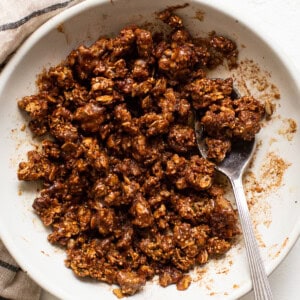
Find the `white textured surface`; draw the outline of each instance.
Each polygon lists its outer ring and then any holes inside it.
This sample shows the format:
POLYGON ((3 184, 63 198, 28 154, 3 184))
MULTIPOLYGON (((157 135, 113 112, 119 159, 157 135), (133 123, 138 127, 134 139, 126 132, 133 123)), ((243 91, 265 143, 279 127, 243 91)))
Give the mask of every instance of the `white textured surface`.
MULTIPOLYGON (((299 32, 300 24, 300 0, 246 0, 241 1, 231 0, 221 0, 222 4, 234 12, 241 13, 241 20, 247 24, 254 23, 260 28, 260 32, 262 32, 273 38, 281 48, 290 58, 300 70, 300 36, 299 32)), ((290 300, 299 299, 300 285, 300 241, 298 241, 287 257, 277 269, 273 273, 270 277, 271 286, 274 294, 274 300, 290 300)), ((56 300, 56 298, 44 291, 41 300, 56 300)), ((253 292, 239 299, 242 300, 248 300, 253 299, 253 292)), ((211 0, 211 4, 220 4, 220 0, 211 0)))

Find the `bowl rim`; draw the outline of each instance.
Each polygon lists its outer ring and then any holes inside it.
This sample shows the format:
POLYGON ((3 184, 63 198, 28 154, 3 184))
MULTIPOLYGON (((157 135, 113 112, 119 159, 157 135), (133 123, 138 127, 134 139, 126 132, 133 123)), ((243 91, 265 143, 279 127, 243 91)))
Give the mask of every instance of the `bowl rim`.
MULTIPOLYGON (((34 31, 21 45, 13 55, 0 73, 0 97, 5 87, 6 83, 10 76, 13 72, 16 65, 20 63, 23 57, 37 42, 62 23, 83 12, 97 6, 109 3, 113 4, 125 0, 85 0, 59 13, 51 18, 34 31)), ((212 0, 192 0, 188 2, 202 5, 204 10, 206 8, 214 10, 224 15, 229 18, 237 19, 241 26, 245 27, 265 45, 285 66, 287 72, 289 73, 298 94, 300 95, 300 82, 296 81, 297 76, 300 72, 294 63, 282 48, 280 44, 268 33, 264 29, 261 25, 252 23, 245 11, 239 11, 239 15, 237 12, 230 10, 230 6, 224 2, 212 0)), ((0 237, 4 244, 21 268, 27 272, 30 277, 44 289, 57 296, 67 300, 68 296, 61 288, 50 284, 39 275, 43 273, 37 269, 32 269, 27 262, 23 260, 19 252, 14 246, 13 238, 8 234, 3 226, 0 226, 0 237)), ((289 235, 289 239, 287 244, 276 259, 273 260, 266 270, 269 276, 286 257, 300 236, 300 218, 289 235)), ((240 287, 238 296, 240 297, 251 291, 252 285, 250 281, 240 287)))

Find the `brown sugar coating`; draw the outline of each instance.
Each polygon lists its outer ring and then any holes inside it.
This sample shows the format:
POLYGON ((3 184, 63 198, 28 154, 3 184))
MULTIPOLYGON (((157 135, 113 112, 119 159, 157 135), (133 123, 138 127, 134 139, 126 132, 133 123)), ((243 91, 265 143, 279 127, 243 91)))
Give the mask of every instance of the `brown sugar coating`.
POLYGON ((124 27, 115 38, 101 38, 89 47, 81 46, 71 52, 64 62, 51 68, 38 77, 38 94, 25 97, 18 102, 19 107, 30 115, 30 128, 34 134, 43 138, 41 150, 28 151, 28 160, 19 164, 18 176, 20 180, 42 180, 43 187, 33 204, 34 209, 45 225, 50 227, 52 231, 48 238, 51 243, 65 247, 67 255, 66 265, 79 277, 89 277, 111 284, 117 284, 121 288, 113 292, 119 297, 136 293, 155 275, 159 275, 159 284, 164 287, 175 283, 180 291, 189 287, 191 279, 187 272, 196 266, 204 264, 212 257, 222 255, 229 250, 239 232, 236 213, 228 200, 224 199, 224 192, 214 181, 214 164, 200 156, 197 150, 192 122, 194 109, 199 110, 207 136, 212 159, 222 160, 230 149, 232 138, 251 139, 258 132, 263 111, 261 104, 252 97, 232 98, 232 79, 209 79, 206 74, 209 69, 227 60, 232 65, 236 62, 237 52, 234 42, 224 37, 213 34, 204 38, 193 39, 184 27, 182 19, 173 13, 174 8, 170 8, 158 14, 160 19, 170 25, 170 31, 167 35, 155 34, 137 26, 124 27))

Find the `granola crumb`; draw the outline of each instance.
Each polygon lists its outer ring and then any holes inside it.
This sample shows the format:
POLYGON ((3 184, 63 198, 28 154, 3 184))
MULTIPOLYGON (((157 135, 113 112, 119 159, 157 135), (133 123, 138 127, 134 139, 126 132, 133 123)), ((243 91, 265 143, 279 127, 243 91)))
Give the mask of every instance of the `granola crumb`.
POLYGON ((195 14, 195 19, 197 19, 202 22, 203 20, 204 22, 205 12, 201 10, 197 10, 195 14))
POLYGON ((295 120, 291 118, 287 118, 282 120, 282 125, 280 129, 278 131, 279 134, 285 137, 288 141, 292 141, 297 131, 297 124, 295 120))

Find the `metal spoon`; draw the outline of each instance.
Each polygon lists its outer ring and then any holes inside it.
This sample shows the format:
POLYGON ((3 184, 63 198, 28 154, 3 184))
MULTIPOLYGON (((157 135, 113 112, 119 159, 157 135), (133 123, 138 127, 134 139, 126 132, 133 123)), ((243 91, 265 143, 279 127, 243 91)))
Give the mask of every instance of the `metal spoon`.
MULTIPOLYGON (((251 141, 243 141, 237 142, 232 145, 231 152, 227 155, 223 161, 215 165, 215 169, 227 176, 232 186, 236 201, 237 208, 239 213, 240 221, 244 238, 246 251, 251 275, 255 299, 260 300, 269 300, 273 299, 271 289, 259 250, 252 225, 249 211, 242 183, 242 176, 253 154, 256 144, 254 139, 251 141)), ((200 119, 195 116, 194 120, 196 139, 198 148, 202 156, 206 158, 207 151, 204 139, 204 128, 200 121, 200 119)))

